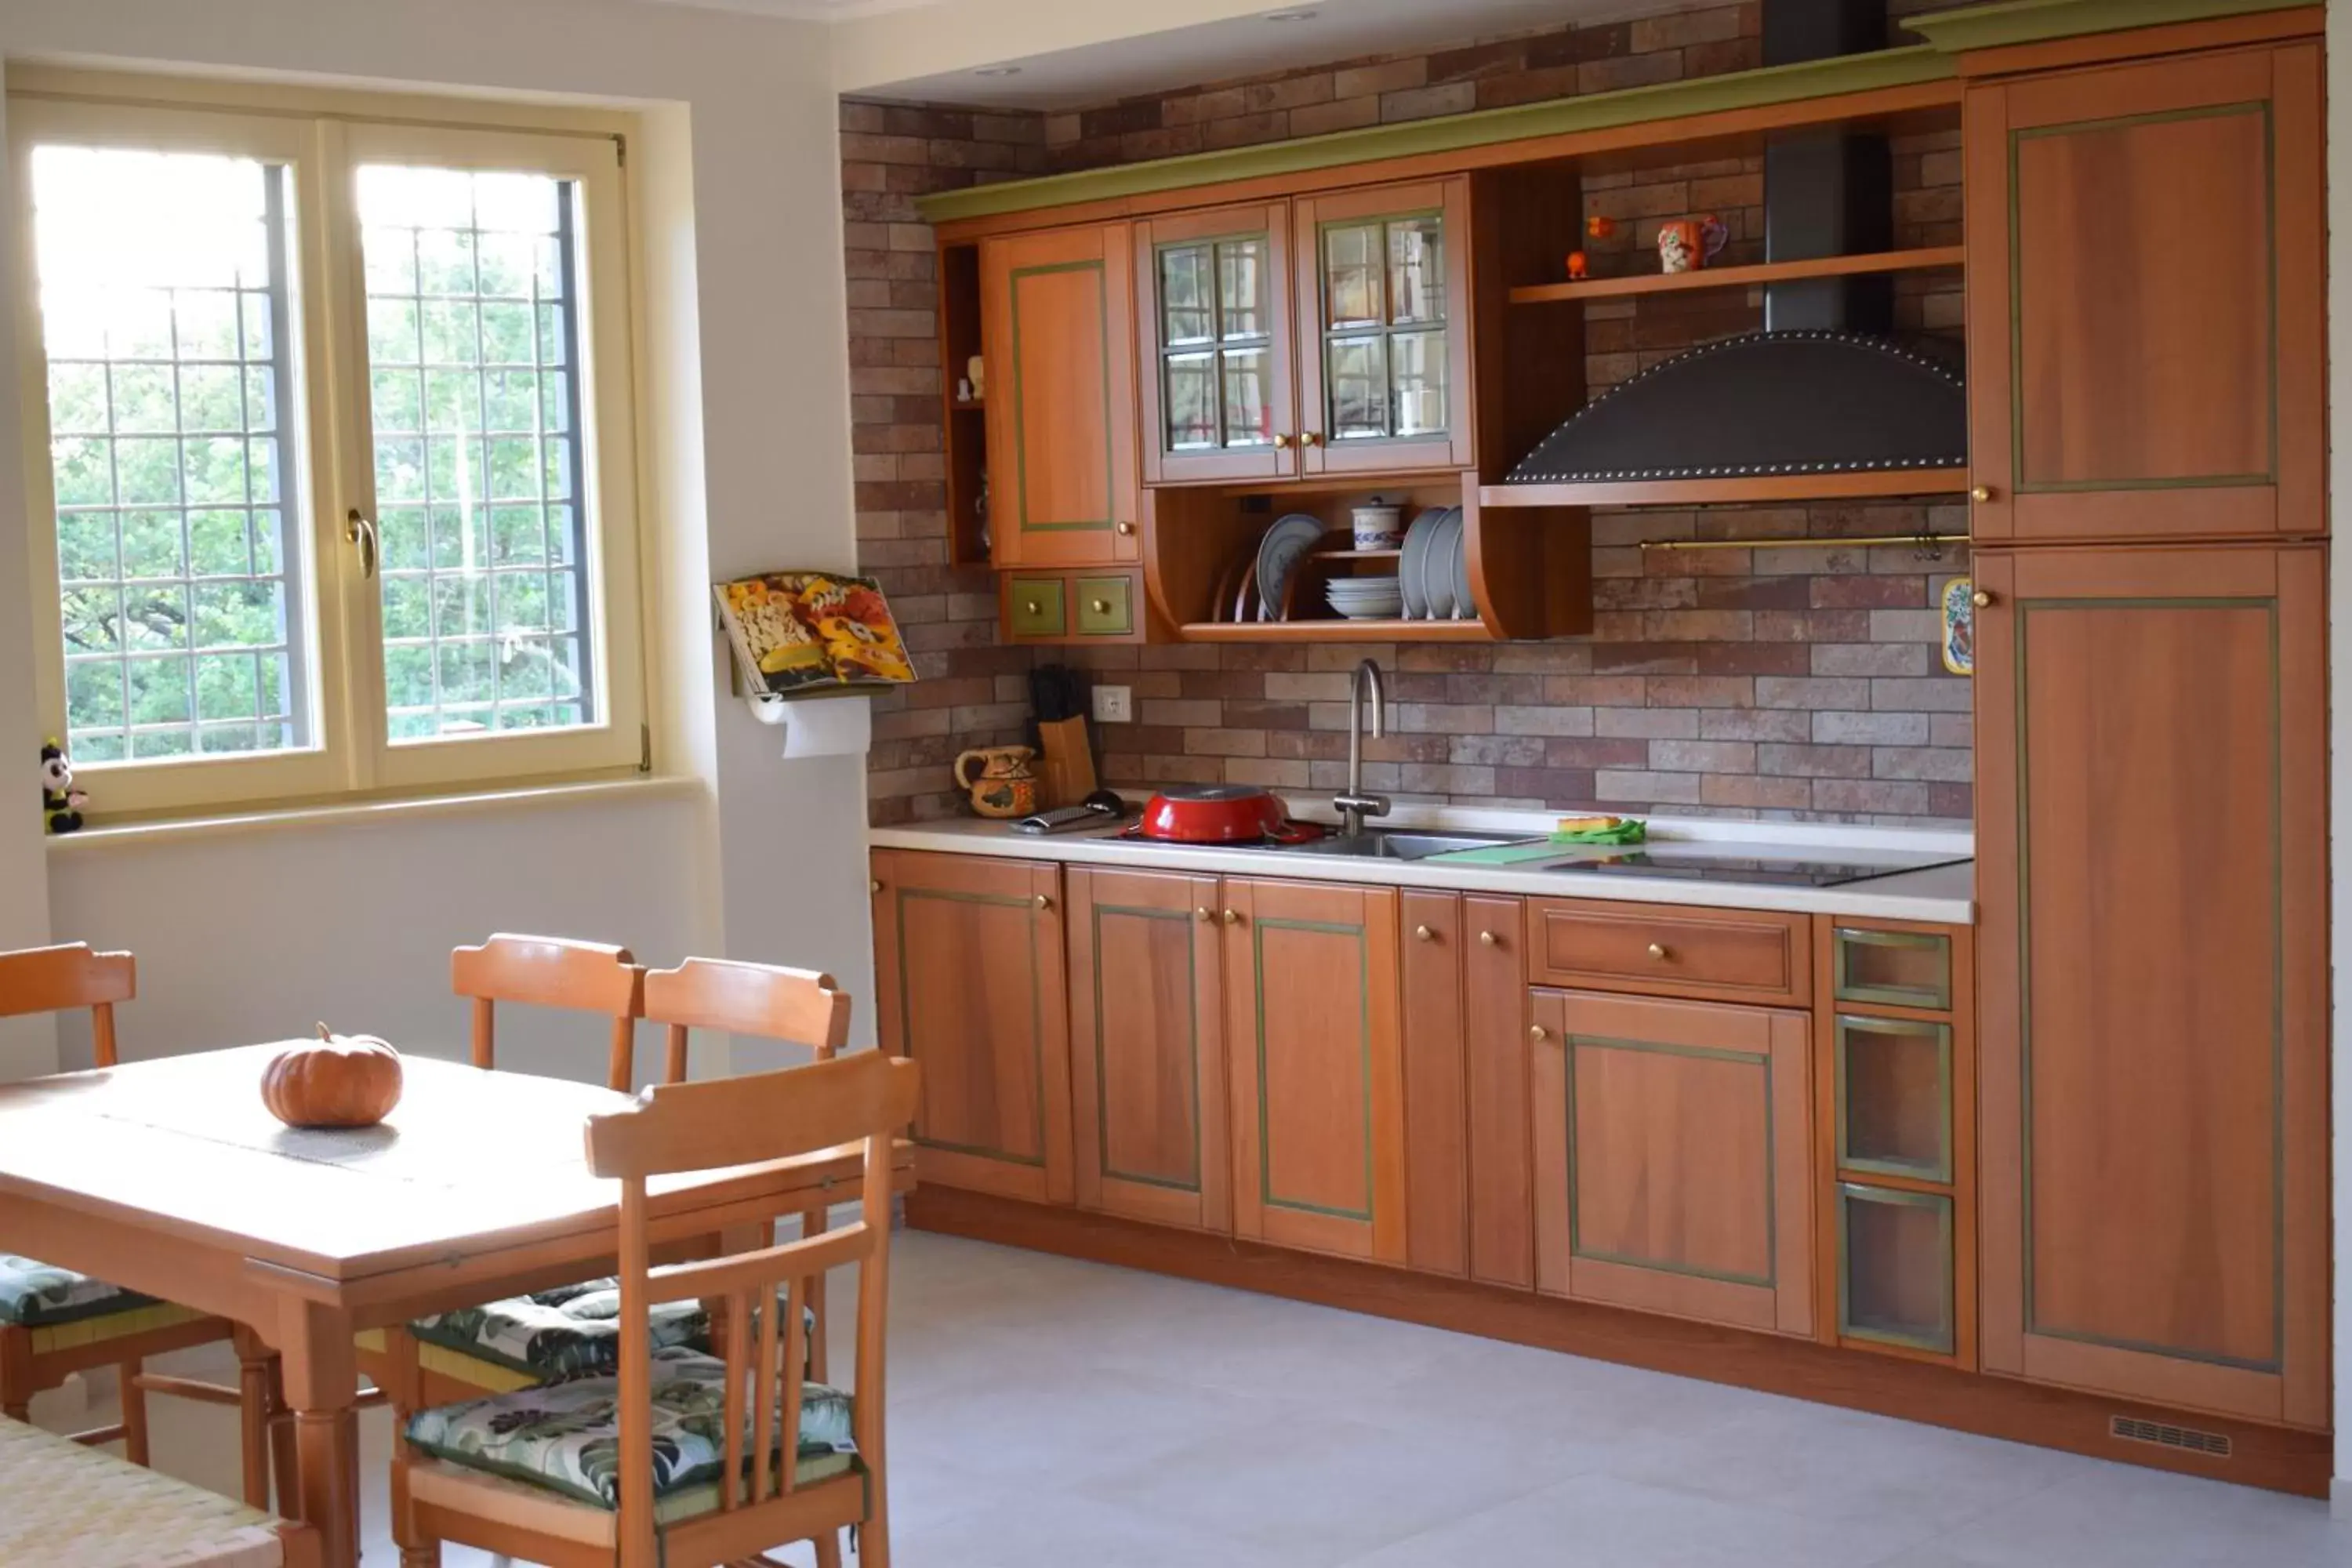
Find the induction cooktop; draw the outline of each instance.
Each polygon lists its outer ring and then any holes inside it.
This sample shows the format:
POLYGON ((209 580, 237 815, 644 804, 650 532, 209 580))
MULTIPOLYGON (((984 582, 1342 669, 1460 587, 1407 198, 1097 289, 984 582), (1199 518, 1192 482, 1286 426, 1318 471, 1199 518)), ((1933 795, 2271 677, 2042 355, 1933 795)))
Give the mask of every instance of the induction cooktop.
POLYGON ((1642 850, 1621 855, 1555 863, 1547 869, 1561 872, 1709 881, 1827 888, 1940 866, 1964 863, 1964 858, 1926 858, 1906 863, 1846 864, 1808 860, 1654 856, 1642 850))

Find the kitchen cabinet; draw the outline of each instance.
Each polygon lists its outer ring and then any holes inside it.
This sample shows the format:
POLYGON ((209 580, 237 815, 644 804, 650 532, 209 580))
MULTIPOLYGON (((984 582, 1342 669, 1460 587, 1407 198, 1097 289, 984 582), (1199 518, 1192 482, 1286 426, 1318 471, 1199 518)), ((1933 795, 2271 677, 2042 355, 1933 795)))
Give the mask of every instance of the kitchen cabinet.
POLYGON ((1241 1237, 1395 1263, 1407 1261, 1404 1086, 1398 1008, 1398 896, 1395 889, 1227 878, 1221 889, 1229 1045, 1233 1076, 1234 1229, 1241 1237))
POLYGON ((1533 993, 1530 1030, 1538 1289, 1555 1295, 1793 1335, 1814 1332, 1810 1019, 1798 1012, 1543 989, 1533 993))
POLYGON ((1981 1081, 1981 1353, 1985 1369, 2149 1402, 2319 1428, 2329 1420, 2324 553, 2318 546, 1994 550, 1979 552, 1977 664, 1981 1081))
POLYGON ((2321 534, 2325 530, 2323 135, 2321 46, 2306 41, 2037 75, 1969 89, 1964 106, 1974 536, 1979 542, 2321 534))
POLYGON ((1145 641, 1148 603, 1139 571, 1096 568, 1067 572, 1011 571, 1000 574, 1001 631, 1006 643, 1082 646, 1145 641))
POLYGON ((1477 1280, 1528 1290, 1535 1284, 1532 1126, 1530 1115, 1528 976, 1525 972, 1524 907, 1517 898, 1467 894, 1463 898, 1465 942, 1464 1035, 1470 1191, 1470 1274, 1477 1280))
POLYGON ((1226 1050, 1218 879, 1160 871, 1124 872, 1074 866, 1068 871, 1071 1027, 1076 1202, 1080 1207, 1154 1222, 1225 1233, 1233 1225, 1226 1050))
POLYGON ((1400 960, 1409 1265, 1431 1272, 1466 1277, 1469 1267, 1469 1159, 1466 1089, 1463 900, 1458 894, 1405 889, 1399 897, 1402 931, 1400 960))
POLYGON ((1145 219, 1135 224, 1135 262, 1141 297, 1138 315, 1144 478, 1150 484, 1295 479, 1298 447, 1291 328, 1290 203, 1279 201, 1145 219))
POLYGON ((1131 322, 1135 307, 1129 227, 1120 222, 990 238, 981 246, 981 301, 988 376, 987 446, 991 491, 992 561, 998 567, 1105 564, 1139 559, 1139 490, 1135 435, 1136 387, 1131 322))
POLYGON ((1528 900, 1529 974, 1538 984, 1759 1004, 1807 1005, 1811 995, 1810 915, 1728 910, 1570 899, 1528 900))
POLYGON ((921 1064, 922 1093, 914 1130, 919 1180, 1036 1202, 1070 1203, 1074 1196, 1065 949, 1058 868, 1050 864, 878 850, 871 859, 878 1034, 882 1048, 921 1064))

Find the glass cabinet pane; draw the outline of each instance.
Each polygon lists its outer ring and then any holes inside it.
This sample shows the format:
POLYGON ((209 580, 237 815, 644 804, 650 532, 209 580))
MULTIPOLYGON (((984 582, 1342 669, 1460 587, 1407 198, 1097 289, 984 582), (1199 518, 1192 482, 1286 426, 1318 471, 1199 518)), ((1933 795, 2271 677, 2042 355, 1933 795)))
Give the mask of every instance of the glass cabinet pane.
POLYGON ((1843 1335, 1949 1354, 1954 1349, 1952 1211, 1949 1198, 1843 1184, 1838 1187, 1840 1331, 1843 1335))
POLYGON ((1178 451, 1214 448, 1219 441, 1215 353, 1176 354, 1166 358, 1164 378, 1167 429, 1164 435, 1168 450, 1178 451))
POLYGON ((1382 438, 1388 435, 1388 382, 1385 337, 1337 339, 1328 345, 1328 377, 1330 421, 1329 439, 1339 441, 1382 438))
POLYGON ((1951 1005, 1951 961, 1949 938, 1937 934, 1877 931, 1840 927, 1834 932, 1835 992, 1839 1000, 1943 1011, 1951 1005))
POLYGON ((1950 1028, 1946 1025, 1841 1016, 1835 1026, 1838 1110, 1838 1156, 1842 1168, 1947 1181, 1950 1180, 1950 1028))
POLYGON ((1447 364, 1444 331, 1441 330, 1399 333, 1391 339, 1394 435, 1404 437, 1444 432, 1448 426, 1447 364))
POLYGON ((1223 352, 1223 392, 1224 445, 1232 448, 1269 445, 1273 432, 1272 383, 1269 372, 1269 351, 1265 349, 1236 350, 1223 352))
POLYGON ((1261 237, 1222 242, 1216 247, 1220 313, 1220 337, 1227 342, 1265 338, 1270 333, 1271 324, 1266 293, 1270 279, 1267 241, 1261 237))
POLYGON ((1434 216, 1396 221, 1388 226, 1388 265, 1390 321, 1400 325, 1439 321, 1444 320, 1442 229, 1442 218, 1434 216))
POLYGON ((1205 245, 1167 248, 1160 252, 1160 292, 1163 343, 1171 348, 1214 341, 1213 297, 1211 286, 1211 248, 1205 245))
POLYGON ((1382 305, 1382 255, 1383 226, 1376 224, 1333 227, 1325 231, 1325 296, 1326 327, 1337 330, 1383 325, 1386 319, 1382 305))

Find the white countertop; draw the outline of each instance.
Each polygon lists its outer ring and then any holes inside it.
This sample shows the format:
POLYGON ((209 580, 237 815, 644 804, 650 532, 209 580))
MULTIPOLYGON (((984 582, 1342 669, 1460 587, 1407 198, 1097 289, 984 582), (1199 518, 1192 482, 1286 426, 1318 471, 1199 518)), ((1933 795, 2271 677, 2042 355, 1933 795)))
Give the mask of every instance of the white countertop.
MULTIPOLYGON (((1975 923, 1973 839, 1969 833, 1726 819, 1651 816, 1647 851, 1692 862, 1698 874, 1688 878, 1580 873, 1535 868, 1471 865, 1152 844, 1118 839, 1117 828, 1043 837, 1016 833, 1009 823, 968 818, 870 830, 872 847, 1077 864, 1522 895, 1817 913, 1960 925, 1975 923), (1901 866, 1915 864, 1925 855, 1960 860, 1832 888, 1709 879, 1703 871, 1708 858, 1901 866)), ((1400 806, 1372 826, 1540 837, 1565 814, 1469 807, 1400 806)), ((1287 805, 1297 820, 1333 821, 1328 799, 1292 796, 1287 805)), ((1576 858, 1601 858, 1622 850, 1591 846, 1565 853, 1576 858)))

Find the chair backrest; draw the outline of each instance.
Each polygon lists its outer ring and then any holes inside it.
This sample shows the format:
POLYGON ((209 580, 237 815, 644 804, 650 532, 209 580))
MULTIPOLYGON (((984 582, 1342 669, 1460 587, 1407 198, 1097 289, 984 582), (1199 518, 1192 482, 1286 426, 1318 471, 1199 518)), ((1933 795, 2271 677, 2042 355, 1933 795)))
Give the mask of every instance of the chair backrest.
POLYGON ((878 1470, 883 1451, 884 1341, 894 1141, 916 1110, 919 1069, 912 1062, 868 1051, 780 1071, 652 1089, 626 1110, 587 1119, 587 1159, 593 1173, 622 1182, 618 1249, 620 1304, 618 1526, 622 1563, 655 1562, 651 1307, 668 1300, 716 1300, 723 1316, 725 1465, 719 1482, 721 1511, 765 1510, 778 1516, 777 1533, 760 1536, 761 1519, 746 1518, 742 1539, 778 1542, 794 1538, 783 1520, 794 1501, 797 1442, 803 1405, 804 1308, 827 1269, 853 1264, 859 1271, 852 1436, 869 1467, 878 1470), (860 1220, 842 1228, 752 1251, 656 1268, 650 1266, 646 1185, 650 1177, 787 1159, 854 1143, 863 1144, 860 1220), (764 1458, 773 1442, 782 1458, 772 1474, 764 1458), (775 1306, 780 1284, 787 1290, 782 1310, 775 1306))
POLYGON ((828 973, 733 961, 689 958, 675 970, 653 970, 645 975, 643 1017, 667 1026, 667 1082, 678 1084, 687 1079, 689 1030, 702 1028, 808 1044, 819 1061, 834 1058, 846 1041, 852 1003, 828 973))
POLYGON ((566 939, 498 933, 478 947, 460 947, 452 953, 452 991, 472 1000, 472 1060, 480 1068, 495 1068, 495 1003, 507 1002, 601 1013, 612 1018, 608 1087, 625 1093, 634 1089, 634 1026, 642 1010, 644 972, 626 948, 566 939))
POLYGON ((135 959, 129 952, 94 952, 87 943, 73 943, 0 953, 0 1016, 15 1016, 88 1006, 92 1012, 94 1065, 107 1068, 118 1064, 112 1005, 133 998, 136 988, 135 959))

